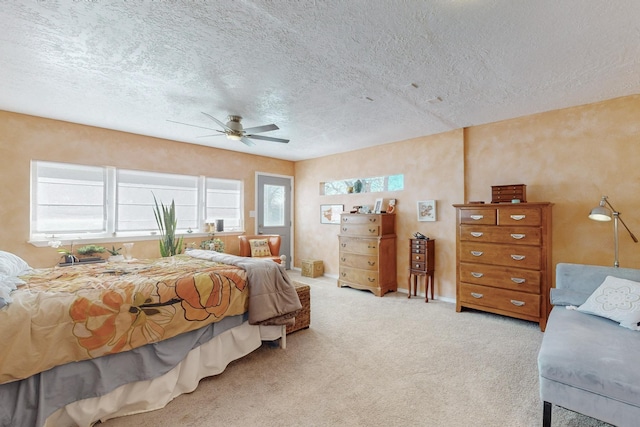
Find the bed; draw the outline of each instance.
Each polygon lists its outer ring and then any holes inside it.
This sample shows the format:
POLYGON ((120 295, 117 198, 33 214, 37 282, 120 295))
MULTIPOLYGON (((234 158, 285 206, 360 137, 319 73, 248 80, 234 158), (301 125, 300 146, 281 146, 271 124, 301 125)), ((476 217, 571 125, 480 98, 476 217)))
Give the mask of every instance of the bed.
POLYGON ((200 379, 223 371, 228 363, 249 353, 259 347, 263 340, 274 340, 283 336, 283 325, 290 324, 301 305, 297 294, 283 267, 273 262, 222 254, 211 251, 194 250, 175 257, 119 263, 86 264, 46 269, 31 269, 17 257, 14 271, 7 271, 6 260, 11 254, 0 253, 0 278, 5 289, 0 291, 0 361, 0 426, 85 426, 111 418, 160 408, 178 395, 195 389, 200 379))

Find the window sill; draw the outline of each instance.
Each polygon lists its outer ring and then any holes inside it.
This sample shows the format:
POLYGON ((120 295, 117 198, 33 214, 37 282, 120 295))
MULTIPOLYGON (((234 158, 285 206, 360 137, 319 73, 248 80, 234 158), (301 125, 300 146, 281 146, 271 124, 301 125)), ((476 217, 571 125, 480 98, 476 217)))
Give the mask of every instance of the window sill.
MULTIPOLYGON (((73 243, 75 246, 92 243, 94 244, 101 243, 139 242, 140 241, 152 241, 160 239, 160 234, 152 234, 143 236, 139 235, 107 237, 98 237, 80 236, 72 238, 61 238, 55 237, 44 240, 33 239, 26 242, 36 247, 49 247, 49 242, 54 240, 60 242, 61 246, 69 245, 73 243)), ((207 232, 194 232, 192 233, 178 233, 176 237, 193 238, 200 238, 207 239, 212 235, 207 232)), ((228 232, 215 232, 214 237, 229 236, 235 236, 244 234, 244 231, 230 231, 228 232)))

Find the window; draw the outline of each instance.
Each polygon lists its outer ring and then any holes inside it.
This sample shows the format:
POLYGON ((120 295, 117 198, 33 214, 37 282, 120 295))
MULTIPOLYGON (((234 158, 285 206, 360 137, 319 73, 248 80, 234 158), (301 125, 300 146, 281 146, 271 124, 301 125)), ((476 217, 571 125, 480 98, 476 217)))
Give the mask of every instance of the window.
POLYGON ((320 183, 320 195, 335 195, 339 194, 375 192, 394 191, 400 191, 404 189, 404 174, 395 174, 397 175, 382 176, 356 179, 357 178, 320 183))
POLYGON ((118 170, 116 180, 117 194, 116 198, 117 202, 116 232, 149 231, 157 230, 157 225, 152 211, 155 206, 154 195, 159 204, 169 205, 173 199, 176 206, 177 229, 186 229, 198 230, 198 177, 125 170, 118 170))
POLYGON ((106 176, 104 168, 84 166, 72 166, 64 164, 45 162, 34 162, 32 169, 34 179, 32 186, 33 206, 31 216, 31 222, 32 234, 106 233, 105 189, 106 176))
POLYGON ((206 223, 213 223, 217 220, 224 220, 224 231, 243 231, 242 212, 242 182, 235 180, 229 180, 210 178, 206 178, 206 186, 205 213, 206 223))
POLYGON ((155 205, 154 196, 158 202, 167 205, 175 201, 178 232, 195 231, 206 231, 204 223, 224 219, 224 231, 242 231, 244 223, 242 216, 243 189, 241 181, 197 176, 170 174, 60 163, 32 161, 32 179, 31 240, 47 240, 53 235, 60 238, 102 238, 122 236, 147 236, 158 231, 153 211, 155 205))

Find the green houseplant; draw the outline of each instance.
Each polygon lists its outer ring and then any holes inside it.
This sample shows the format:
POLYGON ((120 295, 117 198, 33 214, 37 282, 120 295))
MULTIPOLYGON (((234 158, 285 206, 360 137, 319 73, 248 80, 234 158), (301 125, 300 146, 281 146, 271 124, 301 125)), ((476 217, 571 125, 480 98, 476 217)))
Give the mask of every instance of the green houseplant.
POLYGON ((177 225, 177 220, 175 212, 175 203, 173 199, 170 206, 165 206, 161 201, 159 204, 154 194, 153 196, 155 205, 154 212, 155 217, 161 236, 159 243, 160 253, 162 257, 167 257, 180 254, 182 249, 183 237, 177 239, 175 234, 177 225))
POLYGON ((94 245, 90 244, 92 245, 86 245, 81 247, 77 249, 77 253, 80 255, 90 257, 105 252, 105 248, 101 246, 94 245))

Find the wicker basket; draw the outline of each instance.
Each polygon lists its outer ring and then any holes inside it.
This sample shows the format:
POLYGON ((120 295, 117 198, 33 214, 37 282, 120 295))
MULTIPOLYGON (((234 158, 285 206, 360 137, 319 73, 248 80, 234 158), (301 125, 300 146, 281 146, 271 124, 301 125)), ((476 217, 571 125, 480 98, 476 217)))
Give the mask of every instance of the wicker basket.
POLYGON ((302 305, 302 308, 295 318, 295 322, 293 325, 287 326, 286 333, 288 334, 296 331, 301 329, 308 328, 310 324, 310 288, 308 285, 293 281, 295 287, 302 305))

